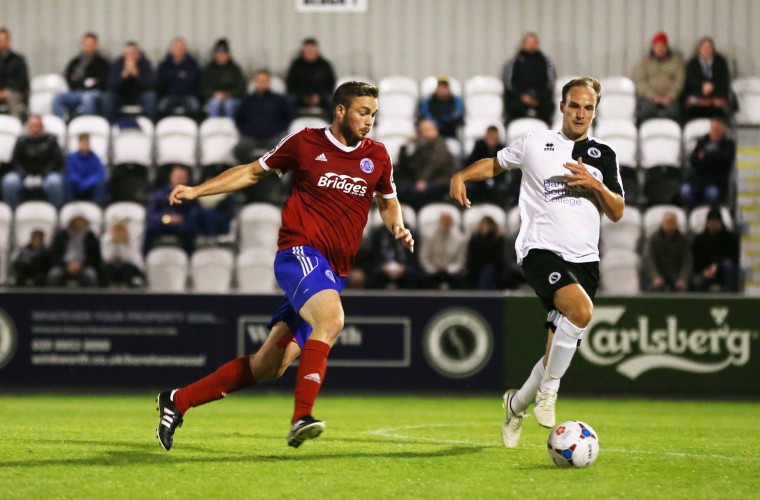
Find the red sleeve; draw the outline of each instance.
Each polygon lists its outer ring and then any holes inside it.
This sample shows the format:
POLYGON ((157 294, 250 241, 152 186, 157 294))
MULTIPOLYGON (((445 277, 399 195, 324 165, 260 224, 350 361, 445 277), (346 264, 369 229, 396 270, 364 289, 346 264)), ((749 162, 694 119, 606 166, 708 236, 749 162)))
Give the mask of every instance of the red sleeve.
POLYGON ((258 161, 265 170, 271 170, 281 175, 289 171, 298 165, 300 140, 302 136, 302 130, 287 136, 273 149, 262 156, 258 161))
POLYGON ((381 149, 382 151, 381 156, 385 157, 383 163, 384 167, 383 172, 376 186, 375 193, 380 193, 384 199, 389 199, 397 196, 395 182, 394 182, 392 161, 388 152, 385 146, 381 144, 381 149))

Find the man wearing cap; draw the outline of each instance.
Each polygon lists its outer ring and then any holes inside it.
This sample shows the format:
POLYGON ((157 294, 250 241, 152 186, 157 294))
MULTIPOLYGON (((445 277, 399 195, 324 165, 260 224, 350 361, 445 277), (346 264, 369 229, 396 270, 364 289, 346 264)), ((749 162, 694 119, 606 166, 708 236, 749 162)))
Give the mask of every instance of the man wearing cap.
POLYGON ((703 232, 695 236, 692 245, 693 262, 692 289, 696 291, 707 291, 715 289, 728 292, 738 292, 738 278, 739 244, 737 235, 727 229, 722 217, 721 212, 718 208, 712 208, 707 212, 705 227, 703 232))
POLYGON ((230 48, 227 40, 223 38, 216 41, 212 50, 212 60, 202 69, 201 96, 206 108, 209 117, 233 117, 236 109, 245 94, 246 82, 240 66, 235 62, 230 53, 230 48))
POLYGON ((436 90, 427 98, 421 100, 420 105, 420 119, 425 119, 433 121, 436 125, 441 136, 455 138, 457 135, 457 128, 463 124, 464 110, 462 99, 451 92, 450 86, 448 78, 444 76, 439 76, 437 82, 436 90))
POLYGON ((658 32, 652 39, 650 53, 641 60, 634 72, 634 79, 637 91, 637 118, 639 123, 651 118, 669 118, 675 120, 680 120, 678 99, 685 83, 685 67, 681 56, 670 49, 666 33, 658 32))

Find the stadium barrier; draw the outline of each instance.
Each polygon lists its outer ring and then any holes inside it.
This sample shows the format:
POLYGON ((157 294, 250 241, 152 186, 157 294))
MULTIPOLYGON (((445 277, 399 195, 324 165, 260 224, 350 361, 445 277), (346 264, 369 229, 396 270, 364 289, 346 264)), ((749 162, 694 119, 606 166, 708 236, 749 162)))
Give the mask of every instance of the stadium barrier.
MULTIPOLYGON (((266 339, 269 316, 282 299, 274 295, 183 295, 68 293, 7 293, 0 294, 0 385, 6 387, 103 386, 177 386, 193 381, 234 357, 255 351, 266 339)), ((536 298, 503 294, 371 293, 347 292, 344 297, 345 329, 330 355, 329 389, 497 392, 520 385, 544 350, 544 311, 536 298)), ((631 395, 760 395, 760 364, 751 357, 760 347, 760 327, 753 313, 760 303, 757 299, 725 296, 662 296, 634 298, 598 298, 594 315, 567 377, 562 380, 562 392, 631 395)), ((291 368, 271 386, 291 388, 295 371, 291 368)))

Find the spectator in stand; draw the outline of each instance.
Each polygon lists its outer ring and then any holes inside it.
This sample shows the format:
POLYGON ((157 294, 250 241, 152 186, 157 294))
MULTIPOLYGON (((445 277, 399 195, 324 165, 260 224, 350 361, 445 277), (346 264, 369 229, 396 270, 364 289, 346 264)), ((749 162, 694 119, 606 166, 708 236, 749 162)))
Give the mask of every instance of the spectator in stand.
POLYGON ((329 120, 331 116, 331 99, 336 83, 336 77, 331 63, 321 56, 317 40, 313 38, 305 38, 302 43, 299 56, 292 61, 287 73, 286 81, 288 93, 292 98, 299 113, 314 114, 315 109, 329 120))
POLYGON ((504 65, 502 78, 505 90, 505 108, 508 121, 523 117, 536 117, 551 125, 552 115, 554 111, 553 92, 556 76, 556 71, 554 65, 540 49, 539 38, 535 33, 528 33, 523 36, 520 49, 516 55, 504 65))
POLYGON ((503 287, 505 247, 505 240, 492 216, 483 216, 468 242, 466 262, 466 275, 469 288, 483 290, 495 290, 503 287))
POLYGON ((29 76, 26 62, 23 56, 11 50, 11 36, 9 30, 5 28, 0 28, 0 103, 7 107, 8 113, 18 118, 23 119, 29 92, 29 76))
POLYGON ((72 118, 78 115, 91 115, 100 113, 99 104, 103 92, 105 91, 109 72, 109 63, 98 51, 98 38, 96 34, 89 32, 82 37, 81 52, 69 62, 65 70, 65 77, 70 90, 56 95, 53 102, 53 113, 63 119, 72 118))
POLYGON ((400 196, 417 211, 426 203, 442 200, 448 189, 448 182, 455 169, 456 162, 444 140, 439 134, 434 121, 422 119, 418 124, 418 135, 412 143, 402 146, 402 153, 401 166, 402 174, 399 183, 400 196), (413 147, 413 152, 409 152, 413 147))
POLYGON ((433 233, 423 240, 420 258, 421 266, 428 276, 428 280, 431 287, 441 289, 451 289, 462 288, 464 281, 463 275, 467 248, 467 239, 460 229, 455 227, 453 218, 449 212, 441 212, 438 225, 433 233))
POLYGON ((50 267, 50 255, 44 243, 44 234, 42 230, 35 230, 31 233, 29 242, 25 245, 19 248, 13 260, 12 266, 15 278, 15 284, 18 286, 44 286, 50 267))
POLYGON ((58 208, 62 205, 64 196, 63 175, 64 158, 56 137, 45 132, 42 120, 39 115, 31 115, 27 122, 27 133, 18 138, 13 153, 11 162, 14 170, 6 174, 2 180, 3 200, 15 209, 23 197, 28 198, 40 197, 45 198, 58 208))
POLYGON ((389 289, 413 289, 420 288, 425 280, 425 276, 420 269, 416 259, 416 255, 405 250, 384 226, 380 225, 371 232, 370 239, 370 249, 369 254, 371 258, 367 282, 369 288, 389 289))
POLYGON ((104 98, 104 112, 109 121, 113 121, 118 118, 118 111, 123 106, 140 106, 142 114, 154 121, 156 116, 156 97, 154 75, 152 65, 142 52, 136 42, 130 41, 125 44, 122 56, 112 63, 109 74, 108 91, 104 98))
POLYGON ((291 108, 283 95, 275 93, 271 90, 271 73, 266 69, 259 69, 253 77, 254 91, 243 98, 235 115, 235 121, 240 134, 240 140, 234 149, 234 154, 241 163, 246 164, 254 161, 265 152, 275 147, 286 134, 293 117, 291 108))
POLYGON ((202 69, 201 86, 201 96, 205 104, 208 117, 226 117, 233 118, 240 101, 245 95, 246 82, 240 67, 231 56, 228 41, 223 38, 216 41, 212 50, 212 60, 202 69))
POLYGON ((736 143, 727 134, 727 128, 725 122, 719 118, 712 118, 710 125, 710 132, 699 140, 690 156, 690 161, 692 168, 689 181, 681 186, 681 203, 690 208, 700 204, 715 205, 726 201, 729 188, 729 182, 736 155, 736 143))
POLYGON ((709 291, 715 289, 725 292, 738 292, 739 243, 737 235, 727 229, 719 209, 713 208, 707 213, 704 231, 696 236, 692 243, 692 250, 694 262, 693 274, 691 281, 693 291, 709 291))
POLYGON ((91 201, 105 207, 107 200, 107 184, 105 168, 100 158, 90 148, 90 139, 89 134, 80 134, 78 138, 78 151, 68 154, 64 183, 65 201, 83 200, 91 201))
POLYGON ((187 115, 196 118, 200 110, 200 105, 198 97, 200 88, 201 73, 197 63, 193 56, 188 53, 186 42, 183 38, 177 37, 172 40, 168 53, 158 66, 156 88, 158 96, 158 108, 159 118, 174 114, 187 115))
MULTIPOLYGON (((514 169, 506 172, 502 175, 468 186, 468 193, 469 199, 475 202, 493 203, 508 207, 516 205, 518 200, 521 177, 521 169, 514 169)), ((487 128, 484 138, 476 140, 472 150, 466 161, 466 165, 470 165, 484 158, 495 158, 497 152, 506 146, 501 141, 498 128, 492 125, 487 128)))
POLYGON ((731 79, 728 63, 722 55, 716 52, 714 42, 711 37, 704 37, 699 41, 694 55, 688 62, 686 66, 686 76, 684 92, 684 114, 686 120, 705 117, 721 117, 728 118, 730 113, 731 79))
POLYGON ((107 234, 103 237, 101 246, 102 262, 102 271, 103 285, 109 287, 142 287, 145 283, 145 277, 143 272, 144 266, 143 258, 139 250, 139 244, 131 239, 127 223, 119 221, 112 225, 107 234))
POLYGON ((190 181, 190 173, 187 167, 180 165, 175 165, 170 172, 168 184, 154 192, 147 206, 147 221, 145 238, 143 244, 143 254, 147 254, 156 244, 161 239, 171 239, 173 243, 177 241, 189 256, 194 250, 195 246, 196 228, 199 207, 197 200, 189 200, 182 203, 170 205, 168 197, 174 187, 181 184, 186 186, 190 181))
POLYGON ((85 287, 98 286, 101 261, 101 251, 99 238, 89 229, 89 222, 83 214, 79 213, 73 216, 67 227, 59 231, 52 242, 50 251, 52 263, 52 267, 48 275, 48 285, 53 286, 62 286, 72 283, 85 287))
POLYGON ((680 55, 673 52, 669 47, 667 33, 659 32, 653 37, 649 54, 642 59, 634 72, 634 77, 637 93, 637 118, 639 123, 651 118, 667 118, 675 120, 681 119, 678 100, 684 86, 685 76, 684 64, 680 55))
POLYGON ((438 128, 440 134, 445 137, 456 138, 458 128, 463 124, 464 114, 464 108, 462 99, 451 92, 449 81, 447 77, 442 76, 438 78, 436 88, 432 95, 420 101, 419 117, 422 119, 432 120, 438 128))
POLYGON ((522 266, 517 263, 517 258, 516 243, 519 232, 517 231, 507 237, 505 243, 505 257, 504 288, 512 290, 517 289, 522 285, 527 284, 527 281, 522 266))
POLYGON ((671 291, 684 292, 688 290, 688 280, 692 271, 692 255, 687 237, 679 229, 676 214, 672 212, 666 212, 663 216, 660 228, 647 239, 644 256, 644 270, 646 282, 646 289, 650 291, 671 291))

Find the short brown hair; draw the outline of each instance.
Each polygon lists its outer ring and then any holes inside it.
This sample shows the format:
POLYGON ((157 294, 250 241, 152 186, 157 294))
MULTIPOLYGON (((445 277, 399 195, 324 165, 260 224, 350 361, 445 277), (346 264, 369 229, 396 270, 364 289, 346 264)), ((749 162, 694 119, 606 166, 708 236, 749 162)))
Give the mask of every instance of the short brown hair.
POLYGON ((339 105, 349 108, 355 98, 366 96, 377 98, 378 96, 378 88, 365 82, 350 81, 342 84, 337 88, 333 96, 332 103, 334 108, 339 105))
POLYGON ((571 80, 564 85, 562 89, 562 102, 565 102, 569 90, 574 87, 586 87, 594 91, 597 96, 596 103, 597 107, 601 99, 601 85, 599 81, 592 77, 586 76, 571 80))

